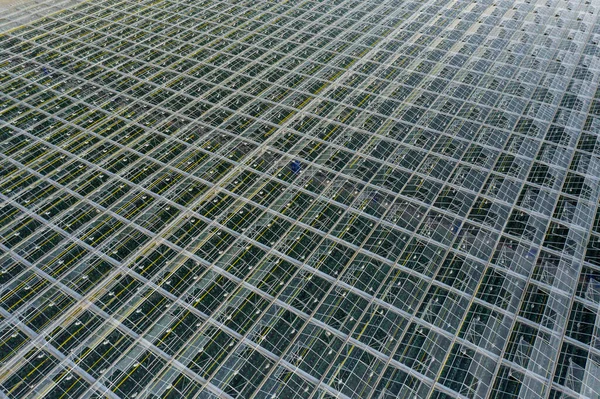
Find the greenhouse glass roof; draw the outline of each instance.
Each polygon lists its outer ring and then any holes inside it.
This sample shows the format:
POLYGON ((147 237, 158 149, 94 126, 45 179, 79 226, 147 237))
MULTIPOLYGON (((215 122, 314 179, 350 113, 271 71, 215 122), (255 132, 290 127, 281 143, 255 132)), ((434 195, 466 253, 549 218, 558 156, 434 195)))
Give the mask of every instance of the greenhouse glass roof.
POLYGON ((0 34, 0 398, 239 398, 243 399, 540 398, 600 398, 600 33, 598 1, 587 0, 89 0, 0 34))

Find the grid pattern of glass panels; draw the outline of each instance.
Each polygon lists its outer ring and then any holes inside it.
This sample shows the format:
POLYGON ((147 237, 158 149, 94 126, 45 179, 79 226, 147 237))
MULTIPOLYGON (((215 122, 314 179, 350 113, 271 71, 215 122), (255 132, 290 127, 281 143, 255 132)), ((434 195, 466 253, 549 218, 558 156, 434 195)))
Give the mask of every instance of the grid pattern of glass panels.
POLYGON ((0 398, 437 398, 600 398, 600 53, 597 3, 590 0, 203 0, 91 0, 0 35, 0 398))

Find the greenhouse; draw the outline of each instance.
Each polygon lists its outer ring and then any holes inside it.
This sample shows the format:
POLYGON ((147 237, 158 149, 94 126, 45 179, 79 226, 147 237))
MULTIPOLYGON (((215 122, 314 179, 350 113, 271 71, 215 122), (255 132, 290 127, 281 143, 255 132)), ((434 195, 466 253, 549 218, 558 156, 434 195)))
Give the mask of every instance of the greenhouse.
POLYGON ((51 5, 41 2, 14 20, 0 19, 0 233, 0 399, 42 398, 437 399, 600 399, 600 6, 593 0, 71 0, 51 5))

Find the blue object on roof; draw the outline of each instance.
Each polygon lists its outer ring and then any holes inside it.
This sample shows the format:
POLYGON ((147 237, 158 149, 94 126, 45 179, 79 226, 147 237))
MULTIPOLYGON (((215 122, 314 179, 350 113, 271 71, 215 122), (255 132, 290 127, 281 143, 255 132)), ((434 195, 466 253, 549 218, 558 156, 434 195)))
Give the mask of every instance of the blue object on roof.
POLYGON ((295 160, 291 162, 290 167, 292 171, 294 174, 298 174, 301 170, 301 165, 300 161, 296 160, 295 160))
POLYGON ((460 223, 457 223, 453 225, 452 230, 453 233, 456 234, 459 232, 460 227, 460 223))

